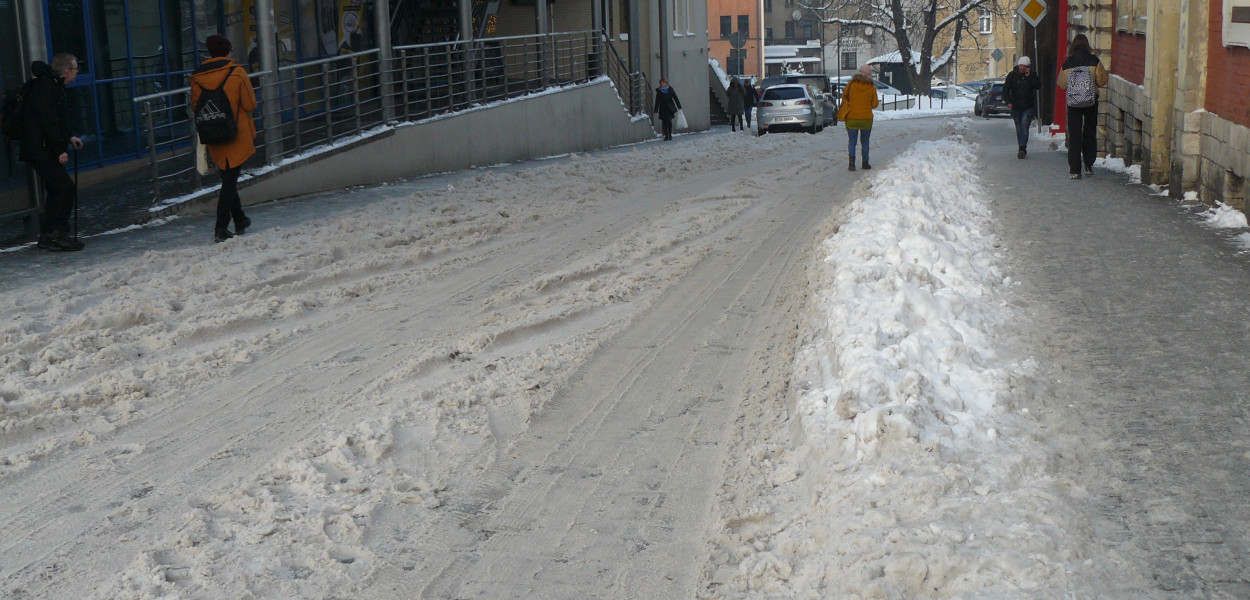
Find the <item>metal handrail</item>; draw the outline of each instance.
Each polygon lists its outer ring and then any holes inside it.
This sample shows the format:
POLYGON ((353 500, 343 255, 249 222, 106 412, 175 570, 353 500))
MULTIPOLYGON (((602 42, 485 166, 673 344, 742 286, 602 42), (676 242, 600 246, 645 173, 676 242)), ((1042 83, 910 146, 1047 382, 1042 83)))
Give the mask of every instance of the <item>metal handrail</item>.
MULTIPOLYGON (((282 66, 275 72, 249 73, 261 102, 277 102, 279 108, 266 113, 280 117, 275 123, 266 123, 261 111, 256 112, 258 156, 274 162, 398 121, 413 121, 539 91, 550 86, 589 81, 604 71, 603 44, 595 44, 596 31, 578 31, 392 47, 391 57, 383 58, 380 48, 282 66)), ((200 189, 204 184, 195 168, 193 125, 190 121, 189 86, 140 96, 132 100, 141 110, 153 185, 153 203, 161 199, 163 187, 200 189)))

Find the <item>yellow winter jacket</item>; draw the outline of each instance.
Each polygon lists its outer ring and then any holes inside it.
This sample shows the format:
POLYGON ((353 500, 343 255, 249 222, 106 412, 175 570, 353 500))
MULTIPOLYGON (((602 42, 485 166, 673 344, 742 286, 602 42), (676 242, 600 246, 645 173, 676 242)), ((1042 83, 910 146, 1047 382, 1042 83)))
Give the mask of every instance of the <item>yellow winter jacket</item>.
POLYGON ((879 106, 879 100, 876 87, 870 79, 859 74, 856 74, 846 88, 843 95, 842 102, 837 114, 838 120, 843 121, 864 119, 871 120, 873 116, 873 109, 879 106))

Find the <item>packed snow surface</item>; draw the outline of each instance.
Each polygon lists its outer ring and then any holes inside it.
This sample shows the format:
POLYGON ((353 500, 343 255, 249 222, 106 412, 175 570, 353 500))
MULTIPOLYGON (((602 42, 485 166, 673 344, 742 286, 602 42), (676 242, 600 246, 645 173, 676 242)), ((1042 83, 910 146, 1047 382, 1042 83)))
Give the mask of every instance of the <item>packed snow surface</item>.
MULTIPOLYGON (((126 253, 14 287, 0 295, 0 490, 0 597, 97 599, 411 597, 1095 598, 1121 566, 1096 559, 1101 545, 1079 515, 1083 486, 1056 475, 1057 439, 1034 417, 1042 399, 1026 344, 1011 337, 1012 285, 977 174, 976 140, 964 121, 884 123, 873 136, 875 172, 845 173, 843 136, 715 134, 361 191, 353 210, 290 223, 266 222, 258 209, 247 235, 210 246, 206 220, 198 243, 126 253)), ((183 219, 128 237, 191 226, 183 219)))

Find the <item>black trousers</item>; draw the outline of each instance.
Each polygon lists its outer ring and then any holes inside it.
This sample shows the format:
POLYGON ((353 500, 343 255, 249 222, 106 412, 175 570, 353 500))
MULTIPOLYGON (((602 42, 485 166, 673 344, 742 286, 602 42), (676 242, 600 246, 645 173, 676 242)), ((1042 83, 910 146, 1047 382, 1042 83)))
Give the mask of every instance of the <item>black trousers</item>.
POLYGON ((63 165, 56 158, 47 160, 29 161, 30 165, 42 182, 46 191, 46 200, 44 206, 44 212, 40 221, 40 230, 41 234, 62 233, 69 233, 69 220, 76 192, 75 185, 63 165))
POLYGON ((236 228, 245 217, 238 192, 238 181, 240 176, 241 166, 221 170, 221 186, 217 208, 217 215, 215 225, 215 231, 226 230, 233 218, 236 228))
POLYGON ((662 126, 662 132, 664 139, 671 139, 673 130, 673 118, 661 118, 662 126))
POLYGON ((1071 175, 1081 173, 1082 168, 1091 169, 1097 157, 1097 126, 1098 108, 1096 103, 1094 106, 1081 108, 1067 107, 1067 121, 1068 131, 1066 141, 1068 149, 1068 162, 1071 175))

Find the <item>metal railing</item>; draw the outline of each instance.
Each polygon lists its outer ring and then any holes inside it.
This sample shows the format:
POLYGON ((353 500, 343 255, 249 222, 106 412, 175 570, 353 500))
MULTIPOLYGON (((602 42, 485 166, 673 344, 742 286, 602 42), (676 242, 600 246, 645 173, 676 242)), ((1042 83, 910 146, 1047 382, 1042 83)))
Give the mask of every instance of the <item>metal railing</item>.
MULTIPOLYGON (((280 67, 275 78, 268 72, 250 74, 259 102, 277 102, 280 109, 269 114, 280 118, 267 124, 260 110, 255 111, 258 152, 251 165, 273 164, 391 123, 415 121, 525 95, 552 87, 589 81, 620 66, 619 58, 606 59, 600 32, 584 31, 393 47, 388 60, 377 49, 280 67)), ((195 166, 194 129, 189 117, 190 87, 136 97, 145 130, 151 172, 153 203, 162 198, 162 192, 175 196, 196 191, 205 185, 195 166)), ((617 85, 623 96, 628 89, 632 114, 649 104, 645 76, 628 74, 629 88, 617 85)))
POLYGON ((653 113, 651 90, 649 82, 644 74, 640 72, 630 72, 625 62, 619 55, 614 46, 605 38, 601 37, 600 42, 605 51, 604 62, 607 68, 606 73, 613 82, 623 102, 628 108, 630 115, 649 115, 653 113))

